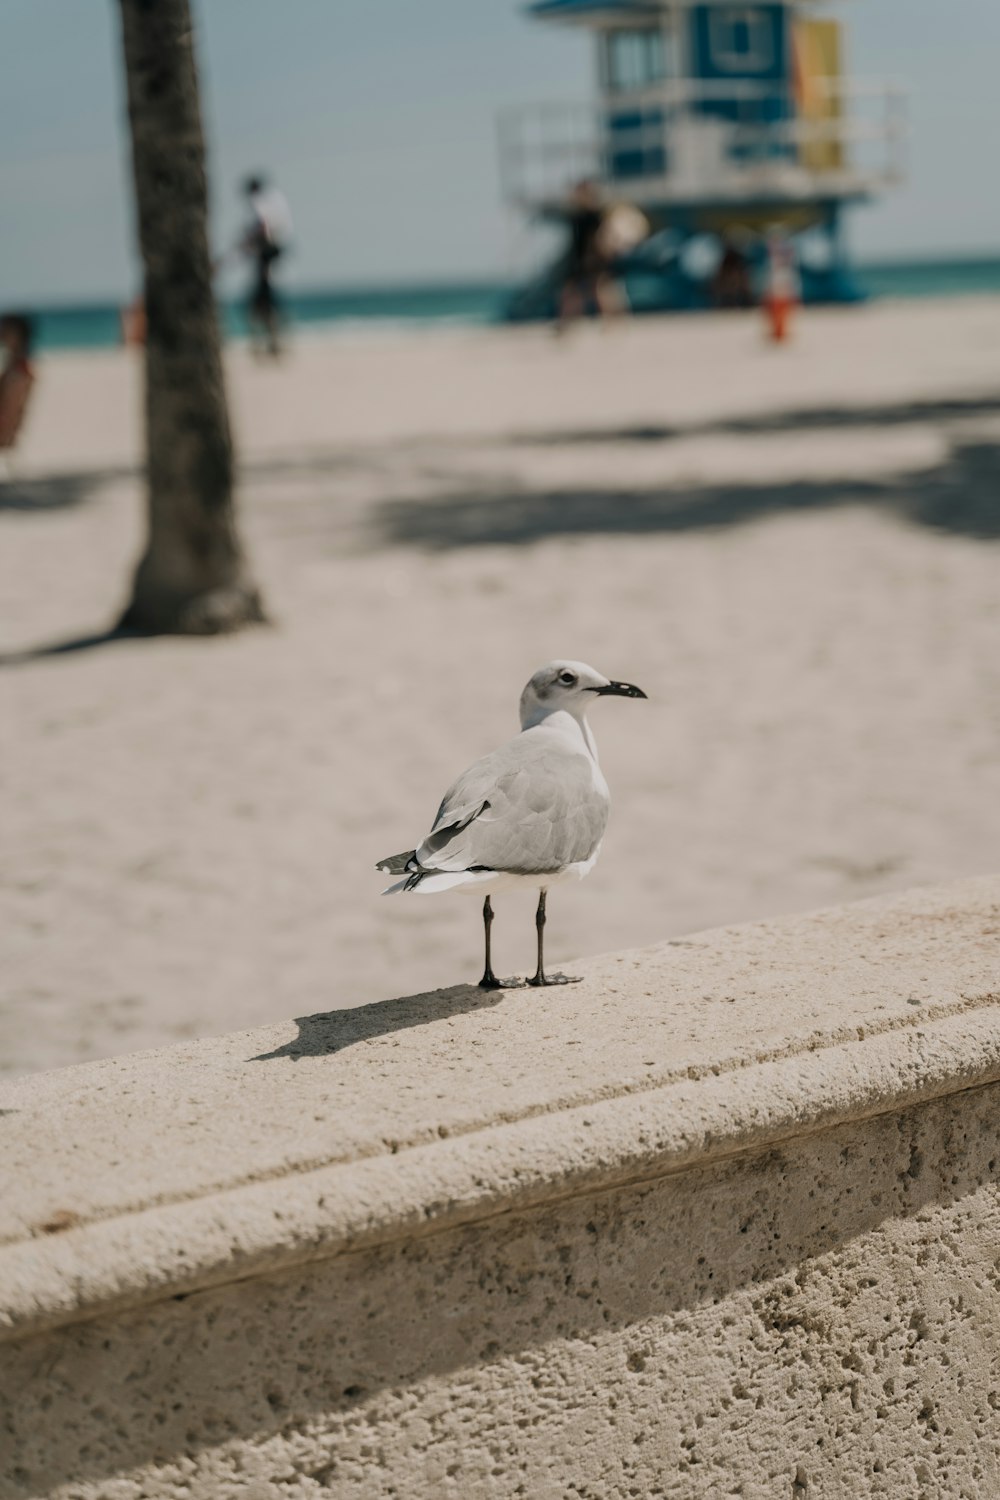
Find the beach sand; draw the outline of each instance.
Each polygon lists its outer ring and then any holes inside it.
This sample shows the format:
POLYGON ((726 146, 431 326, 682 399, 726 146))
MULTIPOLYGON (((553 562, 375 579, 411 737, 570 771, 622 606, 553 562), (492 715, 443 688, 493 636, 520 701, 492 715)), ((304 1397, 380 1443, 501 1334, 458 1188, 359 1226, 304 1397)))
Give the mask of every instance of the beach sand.
MULTIPOLYGON (((240 346, 228 353, 232 406, 240 443, 244 530, 275 624, 226 639, 126 642, 27 658, 17 653, 101 631, 120 608, 141 533, 140 368, 129 353, 66 354, 45 359, 15 482, 0 488, 0 569, 7 664, 0 674, 4 917, 0 976, 0 1065, 10 1072, 47 1067, 477 979, 481 968, 479 902, 464 895, 382 900, 374 861, 418 841, 453 775, 515 730, 517 697, 530 671, 553 655, 577 657, 646 688, 649 702, 601 701, 591 714, 614 804, 603 856, 588 881, 552 892, 547 940, 553 967, 585 954, 662 941, 709 925, 762 917, 997 868, 1000 838, 1000 301, 975 299, 807 313, 788 349, 767 347, 755 316, 652 320, 555 339, 541 328, 354 340, 303 336, 285 363, 262 367, 240 346)), ((534 937, 530 894, 498 898, 493 951, 503 973, 531 971, 534 937)))

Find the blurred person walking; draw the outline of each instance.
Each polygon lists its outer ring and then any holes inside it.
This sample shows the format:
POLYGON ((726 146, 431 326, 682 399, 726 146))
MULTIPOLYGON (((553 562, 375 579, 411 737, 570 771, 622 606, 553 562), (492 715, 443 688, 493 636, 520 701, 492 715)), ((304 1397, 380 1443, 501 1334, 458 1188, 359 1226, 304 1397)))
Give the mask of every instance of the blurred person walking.
POLYGON ((31 357, 34 334, 33 320, 24 313, 9 313, 0 317, 0 343, 5 355, 3 367, 0 371, 0 452, 6 456, 13 451, 24 422, 36 377, 31 357))
POLYGON ((287 251, 292 231, 291 213, 284 195, 258 174, 246 179, 244 189, 250 208, 250 219, 244 231, 239 248, 253 261, 254 279, 247 306, 247 312, 252 338, 258 331, 262 336, 261 351, 275 357, 281 354, 280 330, 283 319, 272 276, 277 261, 287 251))

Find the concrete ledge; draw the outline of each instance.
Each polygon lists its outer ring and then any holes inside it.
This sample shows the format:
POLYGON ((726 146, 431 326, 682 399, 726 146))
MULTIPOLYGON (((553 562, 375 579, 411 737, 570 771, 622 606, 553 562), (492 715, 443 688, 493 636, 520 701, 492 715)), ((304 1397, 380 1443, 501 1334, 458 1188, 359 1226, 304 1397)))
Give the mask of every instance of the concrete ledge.
MULTIPOLYGON (((220 1438, 179 1400, 188 1428, 164 1459, 155 1442, 101 1440, 91 1489, 67 1460, 42 1459, 31 1431, 31 1373, 93 1354, 98 1330, 144 1348, 154 1369, 165 1328, 237 1302, 268 1348, 271 1371, 296 1356, 293 1288, 316 1318, 339 1327, 358 1360, 371 1316, 344 1287, 383 1285, 386 1302, 425 1298, 437 1317, 382 1364, 378 1390, 416 1388, 464 1367, 487 1368, 533 1342, 512 1313, 486 1336, 480 1291, 464 1286, 468 1269, 526 1233, 556 1248, 532 1262, 554 1308, 562 1307, 564 1266, 593 1251, 591 1226, 609 1223, 604 1278, 634 1236, 672 1258, 670 1305, 647 1306, 648 1287, 622 1299, 609 1319, 623 1348, 639 1323, 673 1348, 685 1318, 708 1316, 696 1265, 723 1254, 712 1311, 781 1275, 803 1274, 831 1248, 928 1214, 959 1212, 957 1130, 975 1116, 982 1155, 968 1193, 994 1192, 992 1148, 1000 1149, 1000 897, 999 877, 727 931, 586 964, 580 986, 489 995, 464 987, 24 1079, 0 1091, 0 1157, 10 1178, 0 1194, 0 1330, 9 1344, 21 1456, 9 1494, 138 1495, 223 1494, 231 1445, 260 1459, 261 1484, 274 1485, 274 1415, 245 1406, 220 1438), (817 1221, 790 1258, 717 1209, 736 1182, 763 1184, 786 1239, 816 1216, 808 1189, 820 1162, 850 1236, 817 1221), (686 1202, 686 1241, 669 1249, 670 1223, 633 1215, 652 1195, 669 1217, 686 1202), (208 1474, 202 1450, 223 1465, 206 1488, 183 1489, 178 1474, 208 1474), (441 1324, 465 1319, 458 1345, 441 1324)), ((260 1494, 380 1494, 364 1464, 352 1471, 341 1417, 372 1385, 336 1376, 336 1393, 282 1413, 279 1469, 298 1442, 325 1455, 310 1481, 260 1494)), ((387 1438, 388 1467, 410 1495, 567 1494, 559 1474, 505 1488, 511 1473, 449 1476, 387 1438)), ((640 1494, 778 1494, 770 1475, 727 1488, 698 1487, 679 1443, 684 1411, 673 1411, 634 1477, 640 1494), (673 1464, 685 1483, 654 1491, 643 1478, 673 1464)), ((72 1433, 86 1428, 79 1391, 63 1389, 61 1422, 72 1433)), ((578 1337, 563 1306, 549 1341, 578 1337)), ((850 1353, 863 1331, 848 1320, 835 1341, 850 1353)), ((605 1453, 601 1494, 623 1494, 605 1453)), ((817 1494, 919 1493, 870 1487, 817 1490, 817 1494)), ((487 1402, 518 1381, 508 1367, 487 1402)), ((613 1392, 590 1389, 604 1417, 613 1392)))

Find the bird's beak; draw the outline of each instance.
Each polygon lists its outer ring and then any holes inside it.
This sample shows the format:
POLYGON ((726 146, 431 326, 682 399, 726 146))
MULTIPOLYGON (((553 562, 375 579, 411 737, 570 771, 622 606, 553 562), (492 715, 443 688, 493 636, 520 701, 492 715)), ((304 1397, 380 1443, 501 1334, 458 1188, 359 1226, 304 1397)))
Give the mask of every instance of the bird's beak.
POLYGON ((591 690, 600 695, 613 695, 646 700, 647 696, 638 686, 620 681, 611 681, 606 684, 592 689, 591 690))

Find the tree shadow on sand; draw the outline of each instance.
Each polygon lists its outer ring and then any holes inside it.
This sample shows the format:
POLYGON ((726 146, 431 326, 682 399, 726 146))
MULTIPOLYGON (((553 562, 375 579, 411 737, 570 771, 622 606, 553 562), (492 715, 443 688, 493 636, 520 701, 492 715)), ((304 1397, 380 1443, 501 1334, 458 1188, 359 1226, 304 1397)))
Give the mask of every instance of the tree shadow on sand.
POLYGON ((984 540, 1000 540, 1000 444, 983 441, 957 441, 942 464, 927 470, 911 470, 879 480, 827 479, 667 486, 657 489, 574 488, 542 491, 481 488, 474 492, 417 501, 386 500, 377 507, 369 535, 373 545, 400 544, 441 551, 483 545, 525 545, 555 537, 684 533, 743 525, 772 515, 855 505, 874 505, 909 522, 939 531, 984 540))
POLYGON ((109 629, 8 652, 0 652, 0 669, 17 666, 40 660, 74 654, 117 643, 151 638, 138 632, 114 627, 109 629))
POLYGON ((478 986, 462 985, 442 990, 297 1018, 298 1035, 273 1051, 257 1055, 248 1060, 262 1061, 286 1058, 296 1061, 304 1057, 329 1056, 355 1044, 415 1027, 445 1021, 454 1016, 491 1008, 502 1002, 505 992, 480 990, 478 986))
MULTIPOLYGON (((61 512, 79 507, 89 502, 105 487, 120 480, 137 478, 137 471, 129 466, 28 478, 16 477, 0 484, 0 512, 28 514, 61 512)), ((28 647, 0 653, 0 668, 15 666, 42 659, 78 653, 136 637, 135 633, 112 627, 28 647)))
POLYGON ((932 399, 850 407, 810 407, 772 412, 761 412, 672 425, 649 423, 610 429, 597 427, 579 431, 566 430, 542 433, 514 434, 510 440, 520 446, 534 446, 618 442, 648 443, 685 437, 709 435, 762 435, 801 431, 828 431, 856 427, 888 428, 918 424, 937 424, 984 416, 1000 416, 1000 396, 984 395, 967 397, 932 399))
POLYGON ((137 471, 129 466, 31 477, 15 477, 0 484, 0 512, 40 513, 61 511, 78 507, 92 499, 104 487, 119 480, 136 477, 137 471))
MULTIPOLYGON (((776 483, 673 484, 655 488, 577 486, 536 491, 497 477, 473 480, 467 489, 411 499, 385 499, 376 503, 361 526, 362 546, 374 551, 394 544, 439 551, 486 545, 526 545, 551 538, 577 536, 677 534, 744 525, 773 515, 869 504, 912 524, 980 540, 1000 540, 1000 442, 960 429, 949 431, 949 424, 1000 416, 1000 399, 987 395, 857 407, 806 408, 671 426, 650 424, 619 428, 509 435, 504 441, 516 446, 652 443, 705 434, 773 435, 841 430, 848 442, 852 428, 874 429, 916 424, 939 427, 951 448, 940 465, 871 479, 806 478, 776 483)), ((135 469, 124 467, 14 481, 0 487, 0 511, 57 512, 86 503, 108 483, 138 476, 135 469)), ((293 473, 333 476, 359 467, 367 471, 374 460, 367 449, 337 449, 280 456, 247 465, 243 480, 293 473)), ((135 633, 113 628, 0 654, 0 668, 73 654, 136 638, 135 633)), ((341 526, 353 531, 353 517, 345 522, 343 508, 324 501, 310 502, 307 530, 328 534, 334 510, 341 526)), ((476 439, 426 439, 430 448, 475 446, 476 439)), ((407 441, 399 446, 409 452, 426 444, 407 441)), ((494 435, 481 441, 494 448, 502 441, 494 435)))

